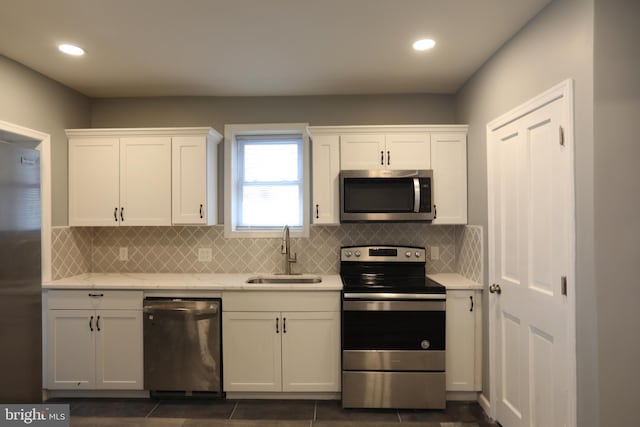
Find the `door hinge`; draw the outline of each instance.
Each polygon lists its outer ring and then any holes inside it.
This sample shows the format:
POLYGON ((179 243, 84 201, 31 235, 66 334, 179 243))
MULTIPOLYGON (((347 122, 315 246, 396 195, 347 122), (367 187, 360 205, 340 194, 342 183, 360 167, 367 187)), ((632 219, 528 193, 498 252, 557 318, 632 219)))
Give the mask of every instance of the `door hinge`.
POLYGON ((562 276, 561 279, 561 294, 565 296, 567 296, 567 278, 566 276, 562 276))
POLYGON ((561 146, 565 146, 565 141, 564 130, 562 126, 559 126, 559 142, 561 146))

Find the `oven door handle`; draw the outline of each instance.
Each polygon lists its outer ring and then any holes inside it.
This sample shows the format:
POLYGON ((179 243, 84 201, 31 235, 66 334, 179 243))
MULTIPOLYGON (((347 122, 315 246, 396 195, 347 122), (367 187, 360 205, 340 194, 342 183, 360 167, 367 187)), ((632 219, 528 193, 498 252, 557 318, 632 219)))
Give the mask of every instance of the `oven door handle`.
POLYGON ((378 300, 420 300, 429 301, 446 300, 446 294, 429 294, 428 296, 425 294, 415 294, 393 293, 344 293, 344 299, 355 299, 378 300))
POLYGON ((343 300, 343 311, 441 311, 445 311, 446 305, 446 301, 428 300, 422 300, 400 301, 388 300, 384 301, 380 300, 343 300))

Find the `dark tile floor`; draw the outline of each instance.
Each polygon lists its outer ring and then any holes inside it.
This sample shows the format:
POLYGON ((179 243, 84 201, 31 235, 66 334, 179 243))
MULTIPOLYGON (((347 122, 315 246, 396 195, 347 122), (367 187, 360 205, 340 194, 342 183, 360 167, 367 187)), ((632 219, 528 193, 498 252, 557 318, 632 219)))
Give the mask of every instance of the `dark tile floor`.
POLYGON ((116 399, 56 399, 54 403, 69 403, 71 413, 71 426, 78 427, 150 427, 154 426, 165 427, 359 427, 367 426, 378 427, 399 427, 398 423, 407 423, 416 427, 497 427, 486 416, 478 404, 474 402, 448 402, 446 410, 394 410, 342 409, 339 401, 289 400, 194 400, 116 399))

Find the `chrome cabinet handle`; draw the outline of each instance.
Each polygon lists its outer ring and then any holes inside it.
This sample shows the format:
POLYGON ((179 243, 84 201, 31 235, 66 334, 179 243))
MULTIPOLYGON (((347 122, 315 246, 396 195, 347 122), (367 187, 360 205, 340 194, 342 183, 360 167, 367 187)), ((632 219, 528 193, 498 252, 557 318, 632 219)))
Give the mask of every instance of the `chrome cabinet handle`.
POLYGON ((100 328, 100 316, 97 316, 96 323, 96 327, 97 331, 98 331, 102 330, 100 328))
POLYGON ((384 151, 380 151, 381 155, 381 163, 379 164, 384 165, 384 151))
POLYGON ((492 284, 491 286, 490 284, 489 291, 491 293, 497 293, 499 296, 501 293, 501 289, 500 285, 496 284, 492 284))
POLYGON ((390 151, 387 151, 387 165, 390 165, 390 151))
POLYGON ((92 324, 94 316, 91 316, 90 318, 89 325, 90 331, 93 332, 94 330, 92 324))
POLYGON ((199 209, 200 215, 201 220, 203 217, 203 204, 200 204, 200 211, 199 209))
POLYGON ((276 333, 279 333, 279 318, 276 318, 276 333))
POLYGON ((117 206, 114 210, 114 218, 115 222, 118 222, 117 211, 118 213, 118 209, 117 206))
POLYGON ((474 305, 473 296, 468 297, 470 298, 470 307, 469 311, 472 312, 474 307, 474 305))
POLYGON ((122 223, 124 220, 124 214, 123 216, 124 209, 125 208, 121 207, 120 212, 120 216, 122 223))

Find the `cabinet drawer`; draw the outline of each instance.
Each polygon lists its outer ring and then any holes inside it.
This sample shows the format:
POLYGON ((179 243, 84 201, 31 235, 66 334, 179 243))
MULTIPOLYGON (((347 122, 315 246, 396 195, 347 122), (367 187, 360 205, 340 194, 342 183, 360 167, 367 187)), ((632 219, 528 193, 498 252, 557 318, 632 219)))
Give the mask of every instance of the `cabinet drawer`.
POLYGON ((241 291, 239 292, 224 292, 222 305, 223 311, 336 311, 340 311, 340 292, 317 292, 311 291, 289 292, 267 291, 241 291))
POLYGON ((104 309, 127 310, 142 310, 142 305, 143 295, 142 291, 123 291, 95 290, 56 290, 48 292, 48 309, 104 309))

